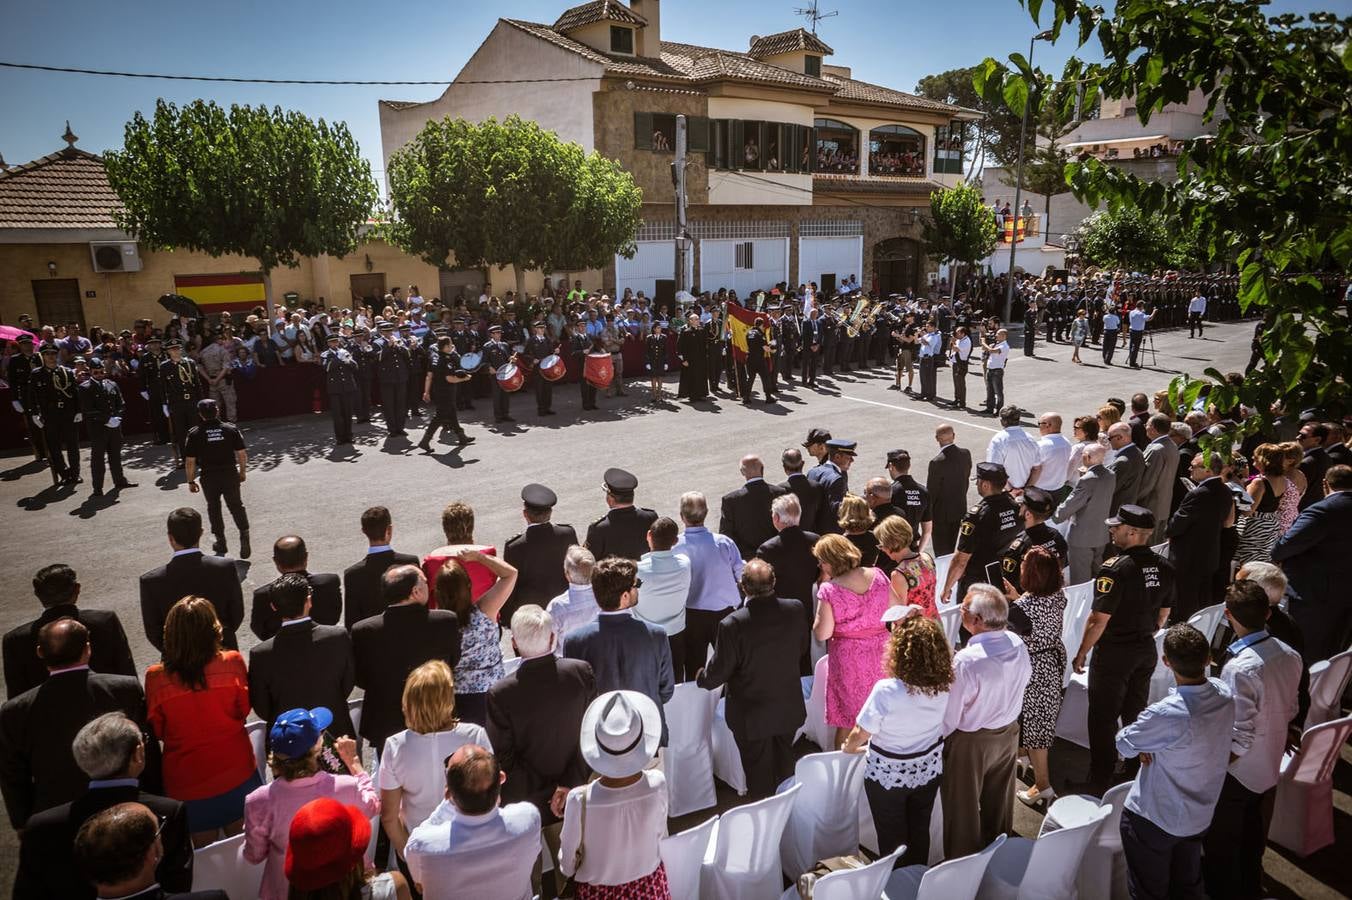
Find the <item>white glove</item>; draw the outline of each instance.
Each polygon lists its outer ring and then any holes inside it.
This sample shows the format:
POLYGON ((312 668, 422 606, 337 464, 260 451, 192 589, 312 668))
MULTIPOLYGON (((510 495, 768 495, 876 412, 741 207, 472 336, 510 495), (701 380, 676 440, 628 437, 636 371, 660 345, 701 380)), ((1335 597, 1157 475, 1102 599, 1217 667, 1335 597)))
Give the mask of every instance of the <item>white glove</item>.
POLYGON ((107 423, 107 427, 111 429, 115 429, 120 427, 121 421, 121 417, 111 417, 107 423))
POLYGON ((170 412, 168 404, 162 404, 162 411, 166 418, 170 415, 170 412))
POLYGON ((150 397, 149 392, 144 390, 139 393, 143 400, 149 401, 150 397))
POLYGON ((12 406, 16 413, 22 414, 24 410, 22 405, 18 400, 12 401, 12 406))
POLYGON ((38 428, 43 428, 44 426, 41 416, 35 415, 32 419, 34 426, 38 428))
POLYGON ((82 413, 77 413, 74 417, 74 422, 77 424, 81 423, 83 419, 82 413))
POLYGON ((651 372, 652 368, 651 364, 645 364, 645 371, 651 372))

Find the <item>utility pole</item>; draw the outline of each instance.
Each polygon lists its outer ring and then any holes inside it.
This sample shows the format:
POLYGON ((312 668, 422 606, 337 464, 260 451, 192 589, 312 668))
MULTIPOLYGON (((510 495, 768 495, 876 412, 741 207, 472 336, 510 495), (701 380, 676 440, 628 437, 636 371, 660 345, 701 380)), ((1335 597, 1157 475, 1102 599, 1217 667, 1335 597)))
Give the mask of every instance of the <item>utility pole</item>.
MULTIPOLYGON (((675 253, 675 289, 677 293, 690 290, 686 281, 686 276, 689 254, 689 240, 687 230, 686 160, 687 148, 687 119, 685 115, 677 114, 676 121, 675 152, 672 173, 675 196, 676 222, 675 253)), ((673 315, 680 313, 677 301, 673 300, 673 315)))
MULTIPOLYGON (((1019 241, 1018 224, 1021 214, 1019 207, 1022 187, 1026 136, 1030 104, 1033 98, 1034 87, 1030 86, 1026 97, 1021 120, 1020 140, 1017 161, 1014 205, 1012 210, 1014 218, 1014 225, 1011 233, 1009 270, 1007 274, 1007 285, 1003 321, 1008 324, 1012 318, 1016 252, 1019 241)), ((1051 40, 1053 35, 1052 30, 1046 30, 1031 37, 1027 60, 1031 70, 1035 42, 1041 40, 1051 40)))

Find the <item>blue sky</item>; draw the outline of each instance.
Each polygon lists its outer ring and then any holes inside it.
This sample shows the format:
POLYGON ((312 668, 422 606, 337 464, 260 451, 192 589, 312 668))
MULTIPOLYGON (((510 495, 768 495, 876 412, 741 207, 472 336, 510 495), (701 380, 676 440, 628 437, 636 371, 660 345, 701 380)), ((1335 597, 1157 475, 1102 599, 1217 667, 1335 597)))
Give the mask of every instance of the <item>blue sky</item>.
MULTIPOLYGON (((376 80, 451 80, 500 16, 552 23, 569 3, 544 0, 502 0, 492 3, 419 0, 379 4, 341 0, 237 0, 225 3, 142 0, 110 6, 105 0, 24 3, 6 14, 0 36, 0 60, 98 69, 207 75, 376 80)), ((377 99, 428 100, 440 94, 440 86, 341 87, 248 85, 113 78, 0 69, 0 153, 9 164, 22 163, 65 146, 59 140, 68 118, 82 148, 97 152, 122 145, 123 126, 136 110, 150 112, 159 96, 180 103, 202 97, 220 102, 276 105, 348 124, 382 183, 377 99)), ((1035 27, 1017 0, 951 0, 945 3, 903 3, 898 0, 822 0, 821 9, 840 13, 821 22, 818 33, 837 53, 827 61, 852 67, 855 77, 911 91, 920 77, 1026 48, 1035 27)), ((804 22, 793 11, 807 0, 736 2, 725 0, 663 0, 663 39, 735 49, 746 48, 750 36, 793 28, 804 22)), ((1075 49, 1069 36, 1050 48, 1040 44, 1038 62, 1059 66, 1075 49)), ((1317 4, 1278 0, 1272 11, 1340 7, 1350 0, 1330 0, 1317 4)), ((522 59, 522 76, 530 74, 530 60, 522 59)))

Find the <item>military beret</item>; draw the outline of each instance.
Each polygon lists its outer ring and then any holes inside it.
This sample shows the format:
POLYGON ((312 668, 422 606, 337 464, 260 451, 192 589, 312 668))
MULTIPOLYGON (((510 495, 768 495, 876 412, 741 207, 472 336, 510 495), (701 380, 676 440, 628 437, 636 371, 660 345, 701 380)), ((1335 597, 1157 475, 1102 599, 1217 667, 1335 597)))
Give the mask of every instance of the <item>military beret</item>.
POLYGON ((1154 528, 1156 524, 1155 516, 1151 510, 1137 505, 1124 504, 1119 509, 1116 515, 1105 520, 1105 524, 1110 526, 1123 525, 1140 528, 1154 528))
POLYGON ((608 491, 633 492, 638 486, 638 478, 627 471, 617 468, 608 468, 603 474, 604 484, 608 491))
POLYGON ((558 500, 556 493, 546 486, 536 483, 532 483, 525 486, 521 492, 521 497, 526 506, 540 508, 552 508, 557 504, 558 500))
POLYGON ((994 483, 1002 486, 1008 481, 1008 474, 1003 464, 984 462, 977 464, 976 469, 977 479, 994 483))
POLYGON ((830 432, 823 429, 814 428, 809 431, 806 439, 802 446, 806 447, 819 443, 824 443, 832 439, 830 432))
POLYGON ((1043 489, 1035 487, 1026 487, 1023 493, 1022 500, 1025 506, 1039 514, 1050 514, 1055 508, 1055 500, 1051 493, 1043 489))

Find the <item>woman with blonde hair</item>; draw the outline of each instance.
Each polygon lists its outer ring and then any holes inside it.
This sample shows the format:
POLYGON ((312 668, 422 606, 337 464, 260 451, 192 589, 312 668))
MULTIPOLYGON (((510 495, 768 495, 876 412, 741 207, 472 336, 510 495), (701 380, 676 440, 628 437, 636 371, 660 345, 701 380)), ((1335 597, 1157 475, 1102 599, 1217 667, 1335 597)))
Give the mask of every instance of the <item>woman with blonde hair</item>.
POLYGON ((444 564, 436 575, 434 593, 437 607, 455 612, 461 628, 461 656, 454 669, 456 690, 455 703, 462 719, 480 725, 487 725, 486 698, 488 689, 505 674, 501 649, 501 629, 498 623, 499 612, 513 591, 517 578, 517 569, 505 562, 476 550, 466 548, 444 564), (471 579, 467 571, 469 565, 481 566, 494 576, 494 584, 475 600, 472 595, 471 579))
POLYGON ((1245 489, 1251 501, 1249 513, 1241 518, 1238 543, 1233 560, 1238 565, 1256 561, 1269 561, 1272 548, 1282 533, 1279 515, 1283 502, 1291 503, 1286 498, 1294 492, 1297 497, 1296 485, 1288 478, 1286 454, 1278 444, 1265 443, 1257 447, 1253 454, 1253 464, 1260 474, 1248 482, 1245 489))
POLYGON ((1280 533, 1284 534, 1291 528, 1299 514, 1299 504, 1308 487, 1308 481, 1305 475, 1299 468, 1304 456, 1304 452, 1300 444, 1294 440, 1278 444, 1278 449, 1282 452, 1284 463, 1284 475, 1294 490, 1284 494, 1278 508, 1278 520, 1280 533))
POLYGON ((860 566, 860 550, 843 535, 825 535, 813 546, 813 554, 820 566, 823 580, 818 587, 818 607, 812 630, 816 638, 827 643, 826 723, 836 728, 836 745, 843 741, 866 697, 881 674, 880 663, 889 632, 881 621, 882 613, 892 604, 890 581, 878 568, 860 566))
POLYGON ((860 566, 874 566, 877 561, 879 549, 877 540, 871 530, 873 523, 873 516, 865 498, 852 494, 846 494, 838 509, 837 524, 843 534, 860 552, 860 566))
POLYGON ((380 758, 378 781, 381 794, 381 820, 402 867, 404 850, 410 832, 429 817, 442 800, 445 790, 445 760, 461 746, 472 743, 491 750, 489 738, 482 726, 458 721, 455 711, 455 684, 451 669, 443 660, 433 660, 419 666, 406 679, 401 704, 408 728, 387 738, 380 758))
POLYGON ((889 577, 893 604, 909 604, 918 606, 926 616, 936 619, 939 615, 935 601, 936 579, 936 564, 934 558, 928 553, 912 549, 914 533, 909 523, 900 516, 893 515, 886 518, 873 529, 880 551, 897 564, 889 577))
POLYGON ((868 752, 863 786, 874 821, 880 855, 887 855, 903 844, 906 848, 896 867, 928 863, 930 819, 943 774, 943 722, 953 678, 951 648, 940 624, 911 604, 894 623, 883 661, 883 677, 873 685, 841 750, 851 753, 868 752))

